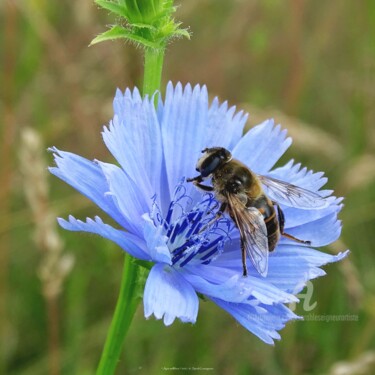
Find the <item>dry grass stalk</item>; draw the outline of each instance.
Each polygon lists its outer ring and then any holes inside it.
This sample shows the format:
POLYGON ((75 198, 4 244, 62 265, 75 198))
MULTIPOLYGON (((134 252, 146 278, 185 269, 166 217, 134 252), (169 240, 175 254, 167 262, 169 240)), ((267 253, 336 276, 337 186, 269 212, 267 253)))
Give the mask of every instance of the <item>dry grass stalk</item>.
POLYGON ((28 128, 23 130, 21 134, 22 144, 20 153, 21 169, 24 179, 24 191, 28 202, 32 212, 35 228, 34 239, 38 247, 44 253, 39 270, 39 275, 43 284, 43 292, 46 297, 52 297, 56 296, 60 293, 63 281, 72 268, 73 264, 73 258, 71 254, 63 254, 63 244, 57 232, 55 215, 51 210, 49 206, 48 196, 47 167, 42 155, 44 151, 39 135, 33 130, 28 128))
POLYGON ((21 133, 20 161, 23 178, 25 194, 32 213, 33 220, 35 225, 34 239, 37 246, 42 253, 41 263, 38 271, 38 275, 42 283, 43 294, 46 300, 48 323, 49 339, 49 366, 51 375, 58 375, 60 371, 59 340, 59 316, 58 297, 62 289, 63 283, 73 266, 74 260, 72 254, 63 254, 63 244, 57 232, 56 225, 55 214, 51 211, 48 196, 47 167, 43 157, 43 153, 45 149, 37 132, 29 128, 25 128, 21 133))

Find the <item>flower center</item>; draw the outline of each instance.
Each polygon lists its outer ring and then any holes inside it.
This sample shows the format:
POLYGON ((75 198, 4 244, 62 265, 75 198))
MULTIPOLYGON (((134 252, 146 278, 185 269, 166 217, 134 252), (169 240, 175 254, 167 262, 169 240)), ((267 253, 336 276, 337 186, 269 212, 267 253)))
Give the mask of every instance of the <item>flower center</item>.
POLYGON ((229 233, 233 226, 231 221, 223 216, 216 218, 219 204, 212 193, 206 193, 202 195, 202 199, 198 202, 194 202, 192 198, 187 194, 187 190, 183 179, 176 187, 173 198, 168 207, 167 213, 164 219, 154 195, 152 209, 150 216, 154 223, 154 225, 162 228, 162 234, 167 238, 166 243, 172 255, 172 264, 176 266, 183 267, 189 263, 195 263, 208 264, 222 252, 225 242, 230 240, 229 233))

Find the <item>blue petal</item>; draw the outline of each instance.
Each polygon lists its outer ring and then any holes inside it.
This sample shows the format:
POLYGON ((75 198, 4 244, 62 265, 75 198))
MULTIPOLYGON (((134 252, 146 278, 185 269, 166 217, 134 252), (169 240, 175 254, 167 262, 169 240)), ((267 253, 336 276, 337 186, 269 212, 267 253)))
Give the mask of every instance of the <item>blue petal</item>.
POLYGON ((336 214, 342 209, 343 205, 339 203, 343 200, 341 198, 331 197, 326 198, 330 205, 322 209, 315 209, 311 210, 301 209, 289 207, 284 207, 283 210, 285 217, 285 229, 297 226, 306 224, 310 222, 315 221, 329 215, 336 213, 336 214))
POLYGON ((253 289, 250 283, 243 282, 244 279, 241 274, 234 275, 221 284, 214 284, 209 282, 202 277, 192 274, 188 273, 184 273, 185 278, 194 288, 198 292, 205 295, 212 297, 220 298, 223 300, 237 303, 241 302, 245 302, 251 297, 253 289))
POLYGON ((182 322, 189 322, 194 323, 196 320, 199 304, 198 298, 192 286, 174 269, 162 263, 157 263, 151 270, 147 279, 144 292, 144 307, 145 317, 148 318, 153 314, 157 319, 161 319, 164 315, 164 324, 168 325, 172 324, 175 318, 179 318, 182 322))
POLYGON ((286 137, 286 130, 281 130, 280 125, 274 126, 274 120, 267 120, 261 124, 252 128, 245 134, 234 148, 232 153, 234 157, 242 162, 255 172, 259 174, 266 174, 280 158, 291 144, 291 139, 286 137))
POLYGON ((334 255, 326 253, 307 247, 302 246, 298 246, 280 245, 280 251, 276 252, 274 257, 281 257, 298 258, 303 258, 310 265, 318 267, 322 266, 326 264, 336 262, 341 260, 345 258, 349 254, 349 250, 344 251, 334 255))
POLYGON ((134 257, 144 260, 150 260, 150 256, 145 251, 145 242, 139 238, 127 232, 120 230, 118 230, 109 225, 104 223, 97 215, 94 220, 87 218, 85 222, 77 219, 70 215, 68 221, 58 217, 58 221, 60 226, 67 230, 74 231, 80 231, 97 234, 116 243, 124 250, 134 257))
POLYGON ((122 169, 112 164, 100 162, 97 162, 106 178, 109 186, 109 193, 117 204, 122 214, 126 221, 125 228, 135 234, 142 236, 143 232, 143 223, 141 216, 145 213, 150 211, 151 203, 152 201, 150 196, 145 195, 144 191, 140 190, 139 186, 134 183, 122 169))
MULTIPOLYGON (((308 170, 306 167, 302 167, 300 163, 294 164, 294 160, 290 160, 288 163, 281 167, 275 169, 267 173, 266 175, 274 178, 282 180, 314 192, 318 192, 320 188, 326 184, 328 180, 325 176, 323 172, 313 172, 312 170, 308 170)), ((320 191, 319 195, 323 196, 327 196, 332 191, 320 191)))
POLYGON ((321 276, 325 275, 325 271, 317 267, 310 264, 307 260, 300 256, 291 257, 279 256, 277 255, 283 251, 283 249, 279 248, 269 256, 269 273, 267 279, 268 281, 284 291, 295 294, 299 293, 304 287, 307 281, 321 276))
MULTIPOLYGON (((215 260, 208 265, 203 266, 189 266, 184 268, 191 273, 199 276, 207 282, 205 284, 197 278, 190 276, 185 277, 191 281, 192 285, 199 290, 204 288, 208 296, 217 296, 218 289, 222 288, 229 295, 230 291, 231 279, 235 276, 240 276, 238 279, 238 291, 251 297, 266 305, 277 303, 289 303, 299 301, 294 295, 287 293, 281 290, 276 286, 269 283, 266 278, 261 277, 256 271, 250 272, 248 277, 242 277, 242 263, 239 255, 238 260, 238 269, 230 269, 226 263, 215 260)), ((233 291, 233 298, 239 299, 240 296, 234 297, 235 291, 233 291)))
POLYGON ((134 90, 133 94, 127 89, 124 95, 118 90, 114 102, 115 117, 107 129, 105 126, 103 133, 103 139, 108 148, 129 176, 139 187, 140 191, 147 192, 151 196, 156 194, 160 197, 163 168, 163 149, 160 128, 153 101, 146 98, 142 101, 138 90, 134 90))
POLYGON ((246 121, 247 121, 248 115, 240 111, 235 115, 236 107, 233 106, 228 109, 228 104, 226 101, 220 105, 218 98, 215 97, 209 109, 208 116, 208 121, 206 133, 207 142, 204 146, 207 147, 221 146, 231 150, 240 141, 246 121))
MULTIPOLYGON (((325 275, 325 273, 320 267, 328 263, 339 261, 347 256, 348 252, 341 253, 337 255, 328 254, 304 246, 280 244, 276 250, 269 254, 269 271, 267 276, 264 281, 271 284, 284 292, 296 294, 302 290, 307 281, 325 275)), ((210 266, 226 268, 230 273, 230 270, 238 275, 242 275, 242 264, 239 245, 232 243, 227 245, 224 251, 220 256, 210 263, 210 266)), ((251 277, 259 278, 259 275, 252 265, 248 261, 248 272, 251 277)), ((209 276, 209 268, 205 267, 205 272, 205 276, 209 276)), ((272 294, 267 291, 267 295, 272 298, 272 294)), ((217 273, 223 274, 222 270, 217 273)))
POLYGON ((196 174, 195 167, 196 161, 205 143, 206 137, 206 131, 208 120, 208 96, 206 87, 195 86, 193 90, 189 84, 184 89, 179 82, 174 89, 170 82, 167 87, 163 111, 162 128, 162 136, 164 148, 164 153, 169 186, 169 190, 171 197, 176 186, 182 177, 190 177, 196 174))
POLYGON ((274 344, 274 339, 280 339, 280 336, 277 331, 283 328, 288 321, 294 319, 299 319, 296 315, 283 305, 279 304, 265 307, 263 314, 259 308, 248 304, 232 303, 220 300, 221 299, 212 298, 213 301, 219 306, 225 310, 235 318, 238 322, 255 335, 268 344, 274 344))
POLYGON ((163 228, 161 225, 156 227, 148 214, 143 214, 144 224, 144 236, 147 246, 149 252, 152 260, 156 262, 159 262, 168 264, 172 264, 171 254, 167 245, 168 237, 163 234, 163 228))
MULTIPOLYGON (((293 227, 289 227, 287 233, 292 235, 302 240, 311 241, 311 246, 318 247, 325 246, 337 240, 341 233, 341 221, 337 220, 337 214, 333 213, 317 220, 307 223, 293 227)), ((298 242, 282 237, 279 244, 284 244, 299 245, 298 242)))
POLYGON ((325 271, 319 268, 325 264, 339 261, 348 255, 348 251, 334 255, 321 252, 314 249, 308 248, 301 246, 296 246, 280 245, 274 253, 270 254, 269 263, 269 270, 268 281, 277 286, 281 289, 295 294, 300 292, 303 288, 308 280, 310 280, 325 275, 325 271))
POLYGON ((91 200, 121 225, 123 226, 126 222, 122 214, 111 196, 107 194, 109 190, 109 187, 105 177, 99 166, 95 163, 72 153, 61 151, 54 147, 49 150, 53 151, 55 160, 57 167, 48 168, 50 172, 70 185, 91 200))
POLYGON ((122 118, 126 116, 127 110, 126 106, 126 102, 127 100, 129 105, 129 100, 133 102, 134 104, 138 104, 142 103, 142 97, 137 87, 134 87, 133 92, 128 88, 126 88, 124 95, 121 90, 117 88, 116 92, 115 97, 113 101, 113 105, 114 113, 122 118))

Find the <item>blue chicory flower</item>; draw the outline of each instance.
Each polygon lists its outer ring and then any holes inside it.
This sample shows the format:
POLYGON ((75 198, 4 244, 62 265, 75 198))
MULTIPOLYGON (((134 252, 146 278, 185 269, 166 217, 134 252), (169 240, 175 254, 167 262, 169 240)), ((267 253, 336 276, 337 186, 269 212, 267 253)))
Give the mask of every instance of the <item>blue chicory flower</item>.
POLYGON ((340 260, 346 256, 347 252, 333 256, 311 248, 329 245, 339 237, 342 226, 337 216, 342 207, 341 199, 331 195, 332 191, 319 189, 327 182, 322 173, 314 173, 291 161, 276 169, 270 170, 291 144, 291 139, 286 137, 286 133, 270 119, 241 135, 248 116, 225 103, 220 104, 216 97, 210 105, 206 87, 174 85, 168 83, 164 102, 160 99, 156 110, 153 98, 142 98, 138 90, 117 91, 114 101, 114 118, 103 132, 104 142, 120 166, 99 161, 90 161, 77 155, 52 148, 56 164, 50 171, 90 199, 118 223, 119 229, 106 224, 98 217, 82 221, 70 216, 68 220, 58 219, 60 225, 67 230, 95 233, 114 242, 137 259, 155 262, 147 278, 143 299, 146 319, 152 315, 170 325, 177 318, 184 322, 195 323, 199 305, 198 292, 231 314, 242 325, 265 342, 272 345, 274 339, 280 339, 278 332, 289 320, 298 318, 285 304, 298 301, 295 295, 300 292, 309 280, 326 274, 319 266, 340 260), (256 173, 275 177, 320 194, 328 203, 325 208, 311 210, 282 206, 285 216, 285 231, 295 236, 313 241, 310 248, 285 238, 281 239, 275 251, 269 255, 268 277, 261 277, 249 262, 249 276, 243 278, 239 237, 239 233, 230 218, 225 216, 202 230, 214 218, 217 202, 212 194, 203 193, 184 179, 196 175, 195 166, 202 149, 214 146, 224 147, 256 173))

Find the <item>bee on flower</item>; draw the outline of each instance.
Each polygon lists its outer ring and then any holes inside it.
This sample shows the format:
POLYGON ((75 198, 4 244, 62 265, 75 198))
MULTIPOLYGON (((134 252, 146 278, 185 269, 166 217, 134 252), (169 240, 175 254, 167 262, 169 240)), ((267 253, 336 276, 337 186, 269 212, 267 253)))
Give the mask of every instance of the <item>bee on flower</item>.
POLYGON ((242 325, 265 342, 271 344, 280 337, 278 331, 290 320, 299 318, 285 304, 299 301, 295 295, 300 292, 309 280, 326 274, 320 267, 328 263, 339 261, 347 255, 348 251, 335 255, 327 254, 314 249, 329 244, 340 236, 341 224, 337 216, 342 207, 341 199, 332 195, 332 191, 322 189, 328 180, 320 173, 314 173, 291 161, 280 167, 271 169, 292 143, 284 131, 270 119, 242 134, 248 116, 225 103, 221 104, 216 97, 210 104, 206 86, 174 85, 168 83, 164 100, 159 98, 158 107, 154 107, 154 98, 142 98, 138 90, 117 91, 114 101, 114 118, 103 131, 104 142, 119 164, 91 161, 71 153, 52 148, 56 165, 49 170, 91 200, 117 223, 117 227, 106 224, 98 217, 82 221, 70 216, 67 220, 58 218, 60 225, 67 230, 95 233, 114 242, 133 257, 154 263, 146 281, 143 298, 145 318, 153 315, 169 326, 177 318, 184 322, 196 322, 199 306, 198 294, 203 295, 233 316, 242 325), (250 174, 233 174, 231 179, 225 170, 234 160, 238 161, 250 174), (258 194, 251 198, 248 178, 255 176, 258 194), (219 172, 226 178, 225 189, 220 189, 219 172), (246 253, 252 262, 246 263, 246 253))

